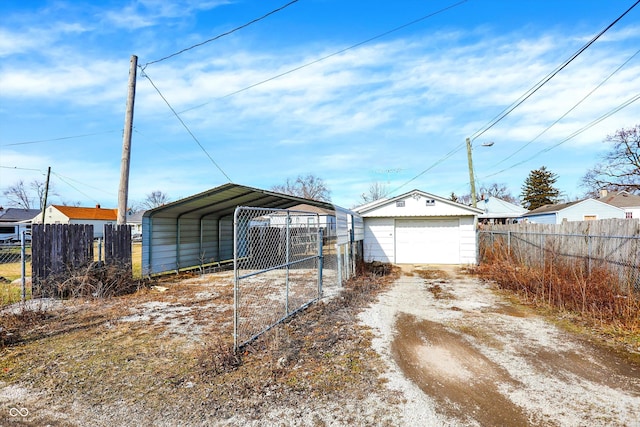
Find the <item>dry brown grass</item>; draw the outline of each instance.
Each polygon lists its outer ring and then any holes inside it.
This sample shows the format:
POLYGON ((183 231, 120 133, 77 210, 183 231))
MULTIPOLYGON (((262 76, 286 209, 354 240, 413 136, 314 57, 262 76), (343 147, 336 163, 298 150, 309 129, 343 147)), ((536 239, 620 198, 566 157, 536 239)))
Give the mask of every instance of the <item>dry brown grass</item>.
POLYGON ((498 241, 491 247, 483 248, 483 257, 480 265, 475 271, 483 277, 494 281, 502 288, 516 292, 525 303, 545 308, 551 308, 563 313, 563 317, 570 317, 583 324, 598 328, 605 333, 615 335, 620 339, 628 341, 637 348, 640 344, 640 292, 622 287, 618 276, 603 268, 592 268, 588 273, 582 263, 574 263, 562 261, 552 253, 547 253, 543 266, 521 264, 509 254, 506 247, 498 241))
POLYGON ((384 369, 378 356, 370 347, 371 334, 358 325, 357 314, 394 280, 395 275, 383 276, 377 268, 375 273, 368 273, 347 283, 341 296, 314 304, 236 353, 232 352, 232 337, 227 325, 232 315, 233 293, 227 282, 217 282, 215 275, 164 278, 161 284, 167 291, 144 288, 130 295, 104 299, 78 298, 62 302, 59 308, 15 316, 6 314, 0 315, 0 325, 20 333, 5 340, 0 355, 3 361, 0 381, 45 392, 48 400, 43 405, 62 405, 66 402, 80 402, 87 408, 125 407, 142 418, 170 412, 188 424, 207 424, 199 417, 226 418, 238 413, 258 419, 265 409, 263 395, 269 395, 269 404, 295 408, 298 402, 311 396, 330 402, 338 401, 345 393, 365 397, 380 390, 382 382, 380 376, 384 369), (187 314, 163 321, 151 307, 188 308, 187 314), (143 307, 152 315, 148 320, 126 321, 132 314, 141 312, 143 307), (186 333, 174 333, 172 322, 185 322, 188 316, 193 322, 180 327, 186 333))

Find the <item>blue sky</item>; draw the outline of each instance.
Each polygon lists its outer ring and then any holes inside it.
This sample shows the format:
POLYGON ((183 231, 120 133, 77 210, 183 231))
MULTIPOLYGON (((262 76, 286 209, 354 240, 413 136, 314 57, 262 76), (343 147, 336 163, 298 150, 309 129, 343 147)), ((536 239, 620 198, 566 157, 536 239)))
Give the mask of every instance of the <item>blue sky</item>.
MULTIPOLYGON (((569 200, 583 194, 579 179, 609 148, 602 140, 617 130, 640 123, 640 102, 633 102, 598 123, 570 137, 640 94, 640 4, 508 116, 479 136, 491 120, 570 57, 632 5, 636 0, 592 1, 395 0, 385 1, 301 0, 245 28, 165 60, 149 63, 225 33, 288 3, 284 0, 250 0, 27 1, 0 1, 0 187, 2 191, 19 180, 44 180, 48 166, 57 195, 51 202, 117 207, 129 62, 135 53, 143 70, 138 70, 129 194, 130 205, 143 200, 148 193, 158 189, 174 200, 229 182, 267 189, 299 175, 313 174, 327 182, 334 204, 352 208, 373 182, 384 183, 393 196, 416 188, 442 196, 470 193, 465 138, 474 136, 473 162, 478 185, 504 183, 517 197, 529 172, 544 165, 559 176, 557 186, 569 200), (198 141, 184 128, 152 85, 159 90, 198 141)), ((0 194, 0 205, 7 206, 6 198, 0 194)))

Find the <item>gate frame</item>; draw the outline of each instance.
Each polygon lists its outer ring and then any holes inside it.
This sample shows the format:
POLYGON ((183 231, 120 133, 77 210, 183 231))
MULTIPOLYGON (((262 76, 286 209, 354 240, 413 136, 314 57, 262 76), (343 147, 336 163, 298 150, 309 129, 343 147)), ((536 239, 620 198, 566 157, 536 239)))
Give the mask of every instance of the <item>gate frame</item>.
POLYGON ((233 339, 234 351, 238 351, 243 346, 253 341, 266 332, 299 311, 303 310, 313 303, 322 298, 322 292, 323 244, 323 234, 320 225, 320 217, 319 213, 300 210, 239 206, 234 210, 233 223, 233 257, 234 279, 234 303, 233 326, 233 339), (238 215, 241 210, 263 212, 270 214, 279 212, 286 213, 286 254, 284 263, 268 267, 242 275, 239 274, 238 266, 239 254, 238 230, 239 224, 238 215), (243 343, 238 342, 239 315, 239 285, 241 280, 247 278, 286 267, 285 284, 285 315, 261 331, 253 335, 243 343), (312 260, 317 260, 317 296, 291 312, 289 309, 289 274, 290 266, 312 260), (290 220, 292 213, 316 217, 318 231, 317 240, 317 254, 291 262, 289 249, 291 245, 290 220))

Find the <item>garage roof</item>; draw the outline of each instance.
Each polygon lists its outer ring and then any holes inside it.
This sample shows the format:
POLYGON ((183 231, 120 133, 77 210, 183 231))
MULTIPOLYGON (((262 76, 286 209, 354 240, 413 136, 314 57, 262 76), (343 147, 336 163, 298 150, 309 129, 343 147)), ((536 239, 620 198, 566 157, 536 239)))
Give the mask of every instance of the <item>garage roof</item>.
POLYGON ((301 204, 305 204, 332 211, 345 209, 337 207, 328 202, 316 201, 231 183, 228 183, 200 193, 159 207, 146 211, 143 216, 147 218, 155 217, 172 218, 182 218, 186 217, 199 218, 208 216, 219 217, 232 216, 237 206, 243 206, 284 209, 288 209, 301 204))
POLYGON ((463 216, 477 215, 484 212, 480 209, 471 207, 416 189, 392 198, 384 198, 358 207, 353 209, 363 217, 389 217, 418 216, 463 216))

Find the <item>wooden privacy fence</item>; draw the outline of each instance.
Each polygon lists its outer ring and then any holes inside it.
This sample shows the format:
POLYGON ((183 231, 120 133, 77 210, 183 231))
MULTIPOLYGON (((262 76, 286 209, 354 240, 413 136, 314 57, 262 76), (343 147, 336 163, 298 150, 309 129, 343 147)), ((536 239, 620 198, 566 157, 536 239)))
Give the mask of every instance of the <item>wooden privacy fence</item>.
MULTIPOLYGON (((92 225, 78 224, 33 224, 32 229, 32 297, 60 297, 57 284, 65 280, 81 269, 85 271, 94 261, 94 234, 92 225)), ((131 226, 116 226, 106 225, 105 230, 105 264, 126 268, 131 272, 131 226)))
POLYGON ((104 238, 105 260, 105 265, 116 265, 124 268, 127 267, 131 270, 132 260, 132 251, 131 226, 127 225, 116 225, 106 224, 104 230, 104 238))

